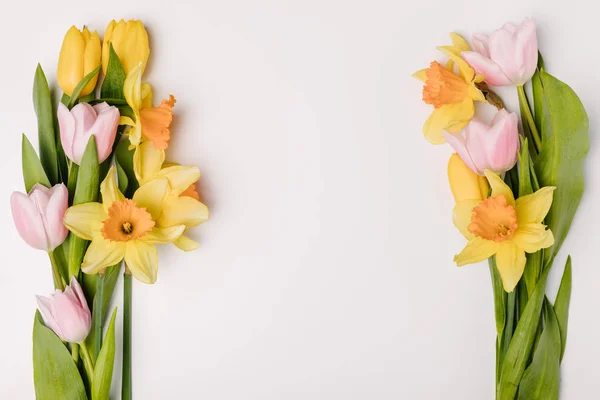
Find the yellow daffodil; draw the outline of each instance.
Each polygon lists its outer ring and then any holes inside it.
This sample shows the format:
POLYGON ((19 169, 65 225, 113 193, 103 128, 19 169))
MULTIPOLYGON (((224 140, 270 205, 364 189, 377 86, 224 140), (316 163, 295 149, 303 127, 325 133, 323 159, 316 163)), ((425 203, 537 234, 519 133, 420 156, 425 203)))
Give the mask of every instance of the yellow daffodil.
POLYGON ((418 71, 413 76, 425 83, 423 90, 423 101, 434 106, 434 110, 423 126, 423 132, 427 140, 434 144, 441 144, 445 142, 442 132, 457 133, 466 126, 473 116, 475 111, 474 101, 484 102, 485 98, 482 92, 475 85, 483 81, 483 76, 475 74, 475 72, 460 55, 461 51, 470 51, 469 47, 465 40, 459 35, 451 32, 452 46, 441 46, 437 48, 450 58, 445 67, 436 61, 432 62, 429 68, 418 71), (454 73, 454 66, 458 67, 459 75, 454 73))
POLYGON ((150 51, 148 37, 146 30, 142 22, 138 20, 131 20, 127 21, 121 20, 118 22, 112 20, 107 27, 104 34, 102 58, 102 68, 105 75, 107 71, 111 44, 117 54, 126 74, 140 63, 142 64, 142 73, 148 60, 150 51))
MULTIPOLYGON (((101 57, 101 45, 99 36, 97 32, 91 33, 85 26, 82 32, 73 25, 65 36, 60 52, 57 73, 57 78, 59 85, 64 92, 70 96, 77 85, 86 75, 90 73, 100 65, 101 57)), ((99 74, 95 74, 97 75, 85 86, 80 95, 83 96, 90 94, 95 88, 99 74)))
POLYGON ((123 260, 134 277, 145 283, 153 283, 157 280, 158 264, 158 256, 155 244, 173 242, 181 236, 185 229, 185 225, 174 223, 165 228, 157 226, 163 212, 165 201, 172 191, 168 179, 164 177, 155 179, 144 184, 135 192, 132 199, 126 199, 119 190, 115 178, 115 171, 113 166, 101 186, 103 203, 91 202, 70 207, 65 214, 64 219, 65 226, 76 235, 91 242, 85 255, 81 268, 85 273, 92 274, 100 271, 123 260))
POLYGON ((480 262, 496 254, 496 264, 506 292, 512 292, 523 274, 526 262, 525 253, 533 253, 553 245, 554 241, 553 234, 542 223, 551 206, 555 187, 544 187, 532 194, 521 197, 515 201, 512 191, 499 176, 490 171, 484 171, 492 190, 491 196, 485 199, 467 199, 460 202, 455 206, 453 219, 456 227, 468 240, 466 247, 454 259, 458 266, 480 262))
POLYGON ((449 159, 448 168, 448 177, 451 189, 456 203, 466 200, 483 200, 488 196, 489 190, 489 185, 486 178, 475 173, 467 167, 458 154, 454 153, 449 159))

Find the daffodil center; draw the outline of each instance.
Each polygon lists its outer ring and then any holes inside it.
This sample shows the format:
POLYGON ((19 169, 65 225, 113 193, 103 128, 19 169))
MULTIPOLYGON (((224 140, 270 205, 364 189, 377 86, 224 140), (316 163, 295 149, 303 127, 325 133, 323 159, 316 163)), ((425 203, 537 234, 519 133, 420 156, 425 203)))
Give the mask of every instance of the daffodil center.
POLYGON ((122 201, 113 203, 108 210, 108 218, 103 223, 101 231, 104 238, 111 241, 127 241, 141 237, 152 230, 155 224, 150 214, 143 208, 138 207, 132 200, 127 199, 122 201))
POLYGON ((486 199, 477 206, 473 208, 473 212, 470 224, 467 229, 474 235, 481 238, 497 242, 501 242, 512 238, 517 228, 517 217, 516 212, 513 206, 508 205, 505 197, 501 195, 497 195, 486 199))
POLYGON ((449 104, 459 103, 469 96, 469 84, 463 79, 445 68, 435 60, 426 71, 426 78, 425 85, 423 89, 423 101, 428 104, 432 104, 436 108, 449 104))

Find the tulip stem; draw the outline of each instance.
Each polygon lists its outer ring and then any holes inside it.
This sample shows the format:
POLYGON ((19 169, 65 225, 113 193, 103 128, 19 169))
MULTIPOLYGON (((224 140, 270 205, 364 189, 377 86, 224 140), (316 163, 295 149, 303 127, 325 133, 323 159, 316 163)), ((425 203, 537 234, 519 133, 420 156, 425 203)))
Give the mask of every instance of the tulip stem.
POLYGON ((122 380, 122 400, 132 400, 132 385, 131 362, 131 333, 132 285, 132 277, 126 266, 124 276, 124 302, 123 325, 123 357, 122 380))
POLYGON ((521 105, 521 109, 525 115, 523 116, 526 120, 532 135, 536 150, 541 151, 542 143, 541 138, 536 125, 526 94, 522 85, 517 87, 518 97, 521 105))
POLYGON ((60 289, 58 290, 64 291, 65 287, 63 283, 62 277, 60 273, 58 263, 52 250, 48 252, 52 267, 52 271, 55 289, 60 289))
POLYGON ((97 359, 101 349, 102 345, 103 306, 104 300, 104 273, 98 273, 96 281, 96 292, 94 302, 93 316, 94 320, 95 338, 95 346, 94 350, 95 354, 95 359, 97 359))
POLYGON ((72 357, 75 363, 77 363, 79 359, 79 346, 77 343, 73 343, 72 346, 72 357))
POLYGON ((83 343, 80 343, 80 352, 83 361, 84 367, 88 376, 88 380, 90 383, 93 382, 94 372, 94 366, 85 342, 81 342, 83 343))

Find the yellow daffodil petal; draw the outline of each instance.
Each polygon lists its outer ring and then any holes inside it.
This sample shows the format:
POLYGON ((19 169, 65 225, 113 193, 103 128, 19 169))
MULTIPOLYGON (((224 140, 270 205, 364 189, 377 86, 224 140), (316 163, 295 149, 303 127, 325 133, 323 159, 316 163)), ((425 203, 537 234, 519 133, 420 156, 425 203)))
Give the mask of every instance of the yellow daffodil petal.
POLYGON ((93 274, 115 264, 119 263, 123 258, 125 254, 125 242, 117 241, 111 241, 104 238, 101 234, 97 234, 92 240, 86 252, 81 268, 84 273, 93 274))
POLYGON ((156 149, 150 140, 145 140, 136 149, 134 153, 133 163, 134 165, 134 171, 139 182, 142 184, 155 177, 158 173, 165 160, 165 151, 156 149))
POLYGON ((468 96, 474 101, 477 101, 485 103, 486 99, 482 91, 474 85, 470 85, 468 92, 468 96))
POLYGON ((544 225, 540 223, 531 223, 523 224, 519 223, 518 227, 513 236, 512 241, 527 253, 533 253, 543 248, 548 248, 554 244, 554 238, 552 232, 544 225))
POLYGON ((141 96, 142 100, 140 109, 145 109, 152 108, 153 106, 153 94, 151 86, 149 83, 142 83, 141 86, 141 96))
POLYGON ((105 211, 107 212, 113 202, 120 201, 125 199, 123 195, 120 191, 117 184, 116 177, 116 172, 114 166, 110 168, 110 169, 100 187, 100 189, 102 196, 102 200, 105 211))
POLYGON ((176 225, 184 225, 189 228, 209 220, 209 212, 207 207, 202 203, 190 197, 183 197, 169 196, 164 203, 163 212, 157 222, 160 227, 168 227, 176 225))
POLYGON ((413 74, 412 76, 422 82, 425 82, 427 79, 426 73, 427 69, 421 69, 413 74))
POLYGON ((189 186, 197 181, 201 176, 199 168, 196 166, 183 166, 178 165, 161 169, 157 174, 157 176, 167 177, 171 188, 171 195, 178 196, 186 190, 189 186))
POLYGON ((461 103, 447 104, 435 109, 425 123, 423 127, 423 132, 426 139, 433 144, 441 144, 446 143, 442 133, 445 130, 451 133, 457 133, 466 126, 473 116, 475 110, 472 98, 467 97, 461 103))
POLYGON ((480 176, 467 167, 458 154, 455 153, 451 155, 448 164, 448 176, 450 187, 456 203, 460 203, 461 201, 471 199, 482 200, 486 198, 489 192, 489 185, 485 177, 480 176))
POLYGON ((134 121, 129 117, 125 116, 121 116, 119 121, 119 125, 135 126, 136 125, 134 121))
POLYGON ((500 176, 489 170, 484 171, 485 175, 488 180, 492 190, 491 196, 496 196, 501 195, 506 198, 507 204, 514 207, 515 205, 515 201, 514 196, 511 189, 507 186, 500 176))
POLYGON ((468 51, 471 49, 470 48, 466 40, 460 35, 454 32, 450 32, 450 36, 453 46, 459 54, 463 51, 468 51))
POLYGON ((165 200, 169 193, 169 184, 167 178, 157 178, 149 181, 138 188, 134 194, 132 199, 138 207, 145 208, 151 215, 153 220, 156 220, 160 217, 165 200))
POLYGON ((139 112, 142 105, 142 92, 141 88, 142 84, 141 81, 143 70, 143 66, 141 62, 129 72, 125 80, 123 90, 127 102, 134 112, 136 123, 134 127, 129 132, 129 138, 132 145, 137 146, 141 139, 142 130, 139 112))
POLYGON ((553 201, 553 193, 556 188, 554 187, 543 187, 534 193, 520 197, 516 201, 515 208, 519 224, 541 223, 548 213, 553 201))
POLYGON ((67 209, 64 216, 64 223, 67 228, 77 236, 86 240, 92 240, 92 238, 99 233, 102 227, 102 222, 107 218, 107 214, 101 203, 93 202, 73 206, 67 209))
POLYGON ((475 237, 469 241, 461 253, 455 256, 454 260, 458 266, 480 262, 486 260, 497 252, 500 246, 499 243, 481 238, 482 237, 475 237))
POLYGON ((186 236, 182 235, 177 239, 173 242, 178 248, 186 252, 198 249, 200 246, 200 244, 186 236))
POLYGON ((469 65, 451 46, 440 46, 437 48, 452 60, 457 66, 461 76, 466 82, 471 83, 475 77, 475 73, 473 69, 469 65))
POLYGON ((157 228, 155 227, 152 231, 140 238, 141 241, 152 244, 159 244, 173 242, 175 241, 182 235, 186 228, 185 225, 177 225, 172 227, 164 228, 157 228))
POLYGON ((133 276, 141 282, 143 283, 152 284, 156 282, 158 270, 158 253, 156 247, 153 245, 140 240, 131 240, 126 243, 125 255, 124 259, 127 267, 133 276))
POLYGON ((496 264, 503 283, 504 290, 509 293, 513 291, 523 274, 526 262, 526 258, 524 250, 510 241, 506 241, 501 244, 496 256, 496 264))
POLYGON ((472 199, 470 200, 464 200, 456 205, 453 210, 453 222, 455 226, 461 233, 465 238, 469 240, 475 236, 467 229, 471 222, 473 211, 472 213, 473 208, 480 204, 482 200, 476 199, 472 199))

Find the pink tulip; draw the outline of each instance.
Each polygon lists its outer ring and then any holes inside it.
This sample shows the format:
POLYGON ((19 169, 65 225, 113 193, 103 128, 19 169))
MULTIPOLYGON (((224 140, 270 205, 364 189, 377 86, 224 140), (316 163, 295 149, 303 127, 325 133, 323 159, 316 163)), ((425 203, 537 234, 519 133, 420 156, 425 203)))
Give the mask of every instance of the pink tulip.
POLYGON ((63 223, 63 218, 68 205, 68 188, 63 184, 57 184, 50 189, 40 184, 36 184, 27 195, 20 192, 13 192, 11 196, 11 207, 14 221, 18 232, 25 242, 37 249, 51 251, 63 243, 69 233, 63 223))
POLYGON ((508 85, 521 86, 531 79, 536 69, 538 58, 538 47, 535 21, 531 19, 525 19, 520 26, 509 23, 505 24, 502 28, 488 35, 482 34, 473 35, 473 46, 476 51, 466 51, 461 53, 462 57, 473 67, 478 74, 482 74, 488 84, 495 86, 504 86, 508 85))
POLYGON ((105 161, 111 153, 113 144, 115 139, 120 117, 118 108, 108 105, 105 101, 92 107, 87 103, 79 103, 71 110, 62 104, 59 104, 57 115, 59 123, 61 142, 66 155, 70 159, 74 162, 79 165, 88 142, 91 135, 95 136, 99 162, 105 161))
POLYGON ((72 276, 70 284, 65 288, 64 292, 57 290, 48 297, 36 296, 37 302, 45 324, 51 329, 64 341, 72 343, 80 343, 84 341, 88 335, 91 327, 91 314, 81 287, 76 279, 72 276))
POLYGON ((508 113, 504 108, 496 114, 490 125, 473 118, 464 130, 464 135, 460 133, 455 135, 444 132, 445 139, 455 150, 467 166, 474 172, 483 176, 485 170, 490 170, 499 175, 512 168, 516 164, 519 147, 518 118, 515 113, 508 113))

